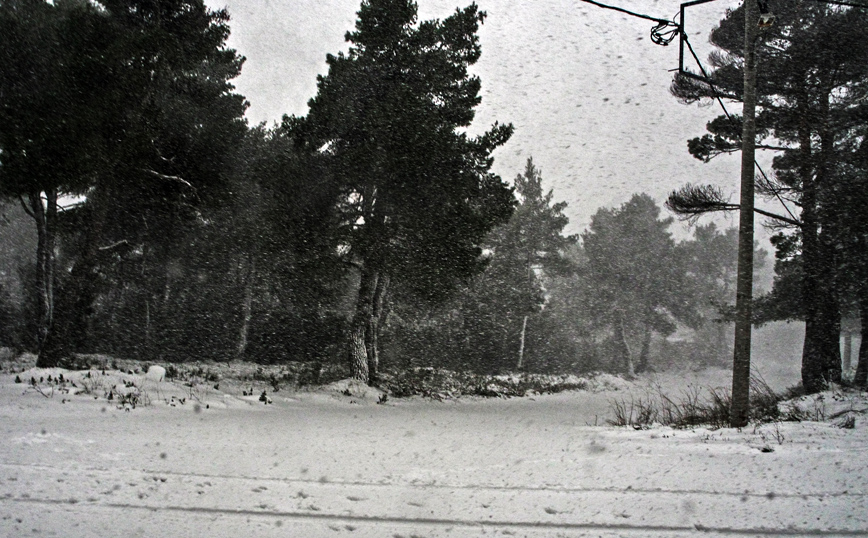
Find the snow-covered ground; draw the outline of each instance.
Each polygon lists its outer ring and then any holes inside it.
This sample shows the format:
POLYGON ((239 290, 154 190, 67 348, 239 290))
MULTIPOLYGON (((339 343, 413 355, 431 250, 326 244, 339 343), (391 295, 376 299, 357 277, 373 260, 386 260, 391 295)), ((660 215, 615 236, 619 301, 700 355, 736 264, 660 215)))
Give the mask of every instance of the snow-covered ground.
POLYGON ((221 382, 220 391, 205 383, 195 387, 112 371, 72 372, 57 370, 30 370, 20 374, 0 374, 0 536, 116 537, 359 536, 363 537, 506 536, 691 536, 841 536, 868 535, 868 427, 865 396, 841 391, 799 403, 820 418, 854 408, 855 428, 836 427, 835 421, 767 424, 738 431, 657 427, 640 430, 607 426, 612 401, 664 390, 674 395, 687 386, 726 386, 729 374, 722 370, 648 376, 631 383, 616 380, 597 384, 595 390, 510 399, 463 399, 441 402, 416 398, 377 404, 378 392, 337 384, 318 390, 270 393, 271 406, 259 401, 260 385, 250 397, 221 382), (72 395, 48 388, 59 373, 92 393, 72 395), (136 409, 119 404, 124 393, 140 391, 136 409), (122 390, 109 402, 102 396, 115 384, 122 390), (42 376, 44 396, 27 383, 42 376))

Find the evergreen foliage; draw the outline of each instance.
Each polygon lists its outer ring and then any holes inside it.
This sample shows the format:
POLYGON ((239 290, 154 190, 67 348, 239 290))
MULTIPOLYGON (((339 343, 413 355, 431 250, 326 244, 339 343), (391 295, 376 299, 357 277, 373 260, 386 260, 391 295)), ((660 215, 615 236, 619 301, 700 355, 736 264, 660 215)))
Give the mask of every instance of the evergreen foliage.
MULTIPOLYGON (((853 228, 839 225, 849 209, 841 192, 849 174, 835 163, 846 162, 864 135, 864 90, 868 67, 868 43, 864 38, 868 20, 865 10, 809 2, 796 4, 770 1, 768 7, 777 15, 774 26, 763 31, 757 44, 758 80, 757 148, 778 151, 773 163, 774 176, 758 179, 757 192, 771 199, 786 200, 800 209, 800 215, 762 213, 799 238, 790 240, 778 237, 780 278, 770 298, 760 299, 758 313, 785 319, 799 317, 805 320, 806 332, 803 356, 803 383, 808 393, 820 390, 829 382, 839 382, 841 375, 839 340, 841 307, 839 303, 841 244, 853 228), (799 261, 794 260, 790 248, 797 244, 799 261)), ((672 87, 673 94, 687 102, 718 95, 738 101, 742 96, 743 7, 731 11, 712 34, 711 41, 719 50, 711 55, 713 85, 678 75, 672 87)), ((706 160, 720 154, 739 150, 740 144, 740 119, 735 115, 734 121, 721 117, 706 125, 710 134, 690 141, 689 150, 695 157, 706 160)), ((738 206, 705 199, 706 210, 734 209, 738 206)), ((684 206, 686 190, 673 195, 671 207, 684 206)))
MULTIPOLYGON (((381 348, 385 365, 394 372, 427 365, 492 374, 509 371, 577 373, 603 367, 630 371, 635 354, 639 370, 650 363, 652 334, 667 336, 678 326, 707 327, 731 296, 730 233, 699 226, 693 240, 676 245, 653 199, 639 194, 618 209, 600 209, 582 240, 566 235, 565 205, 542 187, 542 175, 530 158, 511 188, 491 171, 493 151, 508 140, 513 128, 496 124, 476 137, 470 134, 482 83, 468 72, 481 53, 477 32, 486 15, 473 4, 442 20, 417 21, 417 4, 408 0, 368 0, 362 3, 347 53, 329 57, 307 117, 284 117, 280 125, 248 127, 243 117, 246 103, 231 84, 244 59, 227 47, 228 13, 209 9, 199 0, 101 0, 97 2, 26 0, 0 0, 0 197, 24 207, 35 230, 12 250, 29 254, 0 266, 0 343, 39 351, 40 366, 63 365, 77 353, 106 353, 122 358, 171 362, 193 360, 309 361, 318 373, 321 363, 348 363, 354 376, 376 382, 381 348)), ((839 168, 849 179, 862 177, 864 162, 852 157, 839 168)), ((860 274, 857 240, 846 246, 854 276, 860 274)), ((861 203, 857 182, 839 187, 853 204, 861 203)), ((835 224, 853 237, 863 224, 854 220, 835 224)))
POLYGON ((694 327, 699 324, 699 315, 686 290, 686 276, 682 265, 676 262, 675 243, 668 229, 672 222, 672 218, 660 219, 660 209, 649 196, 642 194, 634 196, 617 209, 600 209, 592 218, 590 227, 582 236, 585 253, 588 258, 587 279, 592 291, 590 305, 599 324, 611 328, 613 346, 616 351, 619 370, 631 376, 646 368, 652 333, 670 336, 676 329, 678 320, 694 327), (637 356, 631 346, 634 333, 641 347, 637 356))
POLYGON ((506 220, 512 211, 510 191, 498 177, 490 173, 492 150, 508 141, 512 126, 497 126, 475 138, 464 132, 474 118, 474 108, 479 102, 480 79, 467 73, 482 53, 476 32, 486 16, 474 4, 443 20, 417 21, 417 4, 408 0, 371 0, 362 2, 355 30, 345 36, 351 44, 348 54, 328 55, 329 73, 319 78, 317 96, 311 100, 307 118, 289 118, 284 124, 297 135, 302 148, 328 156, 331 179, 338 187, 335 205, 339 213, 347 260, 358 268, 360 280, 355 312, 349 331, 348 352, 354 378, 375 381, 378 366, 379 326, 391 281, 424 300, 445 296, 456 284, 483 269, 480 245, 489 229, 506 220))

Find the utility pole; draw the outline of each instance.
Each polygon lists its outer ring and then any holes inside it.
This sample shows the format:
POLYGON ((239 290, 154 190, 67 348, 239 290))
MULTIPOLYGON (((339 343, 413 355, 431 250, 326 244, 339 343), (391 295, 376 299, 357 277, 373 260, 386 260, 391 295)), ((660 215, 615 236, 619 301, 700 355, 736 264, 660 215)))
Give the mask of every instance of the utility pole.
POLYGON ((757 100, 756 85, 756 43, 759 31, 758 25, 759 17, 757 0, 744 0, 745 25, 744 60, 743 117, 738 253, 735 332, 732 385, 732 399, 730 413, 730 426, 739 428, 748 425, 749 411, 751 344, 754 222, 755 140, 756 132, 755 113, 757 100))

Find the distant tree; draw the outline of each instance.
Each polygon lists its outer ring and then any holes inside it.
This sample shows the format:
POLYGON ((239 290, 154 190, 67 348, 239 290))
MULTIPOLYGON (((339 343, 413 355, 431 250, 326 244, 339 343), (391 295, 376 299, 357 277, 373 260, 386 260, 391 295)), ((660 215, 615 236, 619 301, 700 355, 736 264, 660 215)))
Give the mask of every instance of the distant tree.
POLYGON ((500 363, 504 361, 518 369, 523 368, 529 319, 539 313, 546 301, 544 283, 547 279, 568 274, 575 268, 565 255, 578 238, 562 235, 568 219, 563 213, 566 202, 552 203, 553 191, 544 194, 541 174, 529 157, 524 173, 517 176, 514 181, 518 202, 515 213, 508 222, 492 231, 485 245, 489 253, 489 264, 484 273, 475 278, 467 293, 463 308, 471 345, 467 352, 489 349, 489 362, 500 363))
MULTIPOLYGON (((730 342, 726 341, 726 324, 732 322, 734 313, 736 268, 738 244, 738 229, 730 228, 720 231, 713 222, 706 225, 699 225, 693 228, 693 238, 680 242, 676 247, 676 252, 685 273, 685 286, 681 292, 693 301, 699 317, 698 328, 701 333, 700 338, 709 338, 707 352, 720 362, 726 362, 731 360, 730 342)), ((755 242, 754 257, 754 280, 765 266, 768 253, 755 242)))
POLYGON ((479 102, 480 81, 466 71, 481 56, 477 31, 485 16, 474 4, 443 20, 417 21, 417 3, 407 0, 369 0, 362 3, 354 31, 345 35, 351 46, 348 53, 327 57, 329 72, 318 80, 318 94, 310 103, 310 112, 305 119, 287 118, 286 123, 307 150, 329 156, 332 180, 339 186, 336 208, 340 215, 347 261, 357 267, 360 277, 355 310, 348 332, 348 352, 353 378, 375 382, 378 368, 378 338, 386 295, 393 280, 419 297, 429 299, 444 295, 459 281, 477 273, 484 267, 480 246, 487 232, 510 217, 512 206, 511 190, 496 176, 490 173, 492 150, 508 141, 512 126, 497 126, 475 139, 463 131, 473 120, 475 107, 479 102))
POLYGON ((277 358, 291 356, 300 359, 324 360, 330 357, 343 329, 338 304, 347 293, 346 266, 340 258, 339 228, 333 204, 338 195, 335 183, 327 180, 329 173, 325 156, 304 154, 296 149, 292 133, 279 126, 273 129, 253 128, 246 143, 236 190, 240 195, 224 214, 227 237, 231 237, 233 257, 244 271, 241 326, 236 351, 241 357, 248 346, 253 356, 277 358))
POLYGON ((630 376, 647 367, 651 337, 653 333, 668 335, 674 332, 678 319, 694 326, 698 321, 698 315, 688 295, 684 293, 685 275, 675 251, 675 243, 668 229, 672 222, 672 218, 660 219, 660 209, 651 198, 644 194, 637 194, 617 209, 600 209, 592 217, 590 227, 581 236, 588 261, 586 278, 592 315, 598 319, 601 326, 610 328, 614 344, 618 349, 619 369, 630 376), (630 336, 637 333, 642 346, 638 355, 631 349, 630 336))
POLYGON ((587 259, 578 243, 571 243, 560 256, 569 261, 570 269, 568 273, 559 272, 546 276, 544 284, 546 301, 542 310, 531 318, 533 325, 527 336, 526 354, 528 371, 554 373, 580 373, 600 369, 600 355, 594 332, 596 320, 589 316, 588 307, 595 290, 587 286, 587 259))

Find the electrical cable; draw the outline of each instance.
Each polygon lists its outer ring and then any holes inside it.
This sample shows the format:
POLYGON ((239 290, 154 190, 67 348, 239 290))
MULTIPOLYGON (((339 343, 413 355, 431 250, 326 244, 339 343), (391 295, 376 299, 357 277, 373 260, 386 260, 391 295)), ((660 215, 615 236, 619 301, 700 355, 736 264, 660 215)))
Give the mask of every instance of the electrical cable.
POLYGON ((581 0, 583 1, 600 7, 617 11, 636 17, 644 19, 653 21, 659 23, 664 23, 668 24, 670 21, 663 19, 642 14, 630 11, 626 9, 615 6, 600 3, 593 0, 581 0))
POLYGON ((669 45, 681 31, 681 26, 671 21, 660 21, 651 31, 651 41, 655 44, 663 46, 669 45))
MULTIPOLYGON (((635 17, 658 23, 651 31, 651 39, 654 44, 665 46, 672 42, 677 35, 681 34, 683 39, 701 72, 703 81, 708 85, 712 92, 714 98, 720 106, 728 120, 735 124, 735 120, 728 111, 721 96, 694 50, 688 38, 681 25, 672 21, 638 13, 619 7, 605 4, 592 0, 581 0, 595 6, 620 12, 635 17)), ((868 9, 868 5, 840 0, 816 0, 817 2, 858 8, 868 9)), ((775 195, 793 221, 798 221, 777 191, 775 195)), ((768 177, 759 163, 754 159, 755 166, 765 181, 769 182, 768 177)), ((762 2, 763 12, 768 12, 765 2, 762 2)))
POLYGON ((605 4, 592 0, 581 0, 596 6, 620 12, 639 18, 652 21, 658 23, 652 29, 650 33, 650 38, 653 43, 658 45, 665 46, 669 45, 681 31, 680 25, 670 20, 650 16, 635 12, 619 7, 605 4))

